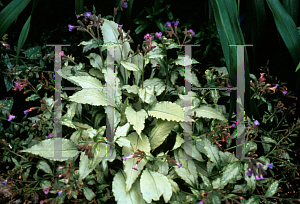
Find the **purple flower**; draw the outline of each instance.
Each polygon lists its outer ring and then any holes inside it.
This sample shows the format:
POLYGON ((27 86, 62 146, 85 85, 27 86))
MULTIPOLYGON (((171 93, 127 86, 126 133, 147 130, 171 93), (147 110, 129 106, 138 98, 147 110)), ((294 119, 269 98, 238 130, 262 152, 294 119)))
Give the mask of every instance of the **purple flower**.
POLYGON ((256 126, 260 125, 259 121, 257 120, 255 120, 254 123, 256 126))
POLYGON ((171 27, 171 23, 168 21, 165 25, 165 26, 170 28, 171 27))
POLYGON ((137 163, 132 169, 137 170, 138 171, 137 167, 137 163))
POLYGON ((127 2, 123 2, 122 6, 123 8, 127 8, 128 7, 127 2))
POLYGON ((82 14, 78 15, 77 16, 76 12, 75 10, 75 15, 77 19, 81 16, 82 16, 82 14))
POLYGON ((83 16, 87 19, 88 19, 88 18, 91 14, 91 12, 85 12, 87 13, 83 16))
POLYGON ((69 24, 68 26, 69 28, 70 33, 74 27, 75 26, 73 26, 69 24))
POLYGON ((250 167, 246 173, 248 177, 251 177, 253 173, 253 171, 251 169, 250 167))
POLYGON ((177 27, 179 23, 179 21, 175 21, 177 22, 171 22, 173 23, 175 27, 177 27))
POLYGON ((195 34, 193 30, 191 29, 186 32, 192 36, 195 34))
POLYGON ((263 175, 260 175, 259 180, 263 180, 264 179, 263 175))
POLYGON ((10 114, 8 120, 9 121, 10 121, 16 117, 10 114))
POLYGON ((160 32, 156 32, 155 35, 158 40, 162 35, 162 33, 160 32))
POLYGON ((49 192, 49 188, 45 188, 47 189, 43 189, 43 192, 47 195, 49 192))
POLYGON ((123 27, 123 23, 122 25, 118 25, 119 28, 122 28, 123 27))
POLYGON ((47 137, 47 138, 51 138, 55 135, 53 133, 49 133, 47 137))
POLYGON ((25 85, 21 85, 20 83, 16 82, 15 83, 14 81, 15 85, 14 91, 16 91, 18 88, 20 92, 22 89, 25 85))
POLYGON ((148 34, 147 33, 144 37, 145 41, 146 40, 148 39, 150 35, 148 34))
POLYGON ((278 86, 278 85, 277 83, 274 87, 276 90, 278 86))
POLYGON ((58 193, 59 197, 60 196, 62 192, 61 189, 58 193))
POLYGON ((198 203, 196 204, 204 204, 204 199, 202 200, 198 203))
POLYGON ((271 169, 273 169, 273 163, 266 163, 267 167, 271 169))
POLYGON ((295 113, 295 111, 292 111, 293 116, 295 113))
POLYGON ((6 180, 1 183, 4 185, 8 184, 7 183, 7 180, 6 180))
POLYGON ((285 90, 282 92, 284 96, 287 94, 287 91, 285 90))
POLYGON ((129 158, 133 158, 134 153, 130 153, 129 156, 125 157, 123 157, 124 161, 125 161, 129 158))
POLYGON ((216 144, 220 147, 223 145, 220 144, 216 144))
POLYGON ((260 179, 256 174, 255 179, 256 180, 260 180, 260 179))
POLYGON ((177 163, 178 168, 180 168, 182 165, 182 163, 177 163))
POLYGON ((260 163, 256 163, 258 169, 259 167, 260 169, 261 165, 260 163))
POLYGON ((231 127, 236 128, 236 125, 234 124, 232 124, 231 127))
POLYGON ((283 110, 281 109, 277 110, 280 112, 283 110))

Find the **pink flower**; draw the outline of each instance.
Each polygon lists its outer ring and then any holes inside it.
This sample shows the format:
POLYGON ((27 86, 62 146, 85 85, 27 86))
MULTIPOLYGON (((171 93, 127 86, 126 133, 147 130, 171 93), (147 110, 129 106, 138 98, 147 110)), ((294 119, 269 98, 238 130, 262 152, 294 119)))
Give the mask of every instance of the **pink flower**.
POLYGON ((75 10, 75 15, 77 19, 81 16, 82 16, 82 14, 78 15, 77 16, 76 12, 75 10))
POLYGON ((21 85, 20 83, 16 82, 15 83, 14 81, 15 85, 14 91, 16 91, 18 88, 20 92, 21 91, 25 85, 21 85))
POLYGON ((256 126, 260 125, 259 121, 257 120, 255 120, 254 123, 255 127, 256 126))
POLYGON ((137 167, 137 163, 132 169, 137 170, 138 171, 137 167))
POLYGON ((182 165, 182 163, 178 163, 175 165, 177 165, 179 169, 182 165))
POLYGON ((75 27, 69 24, 68 26, 69 28, 70 33, 73 29, 75 27))
POLYGON ((287 91, 285 90, 282 92, 284 96, 287 94, 287 91))
POLYGON ((53 133, 49 133, 47 137, 47 138, 51 138, 55 135, 53 133))
POLYGON ((10 114, 8 120, 9 121, 10 121, 15 118, 15 116, 10 114))
POLYGON ((262 80, 263 81, 267 80, 266 79, 265 80, 264 75, 267 73, 260 73, 260 77, 262 80))
POLYGON ((191 29, 186 32, 192 36, 195 34, 193 30, 191 29))
POLYGON ((64 51, 62 51, 59 53, 59 57, 65 56, 64 55, 64 51))
POLYGON ((41 200, 40 203, 40 204, 44 204, 45 202, 45 200, 41 200))
POLYGON ((196 204, 204 204, 204 199, 203 199, 198 203, 196 204))
POLYGON ((162 34, 161 32, 156 32, 155 35, 157 39, 161 39, 159 38, 163 35, 162 34))
POLYGON ((49 192, 49 188, 45 188, 47 189, 43 189, 43 192, 47 195, 49 192))
POLYGON ((260 179, 256 174, 255 179, 256 180, 260 180, 260 179))
POLYGON ((144 37, 145 41, 146 40, 148 39, 150 35, 148 34, 147 33, 144 37))
POLYGON ((134 154, 135 153, 130 153, 132 154, 128 154, 130 155, 126 157, 123 157, 124 161, 125 161, 129 158, 133 158, 134 154))

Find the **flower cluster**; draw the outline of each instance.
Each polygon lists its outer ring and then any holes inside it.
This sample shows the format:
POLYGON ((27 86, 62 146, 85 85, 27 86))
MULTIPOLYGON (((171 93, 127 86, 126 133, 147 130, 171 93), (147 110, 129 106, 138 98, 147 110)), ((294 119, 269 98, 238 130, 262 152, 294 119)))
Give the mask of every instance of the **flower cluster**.
POLYGON ((246 173, 247 176, 250 177, 251 177, 254 172, 255 178, 255 180, 262 180, 264 179, 263 175, 267 176, 267 173, 263 168, 261 164, 263 164, 267 166, 268 168, 273 169, 273 163, 267 163, 263 161, 259 160, 257 160, 249 159, 248 167, 248 171, 246 173), (253 165, 253 162, 255 162, 258 169, 258 175, 253 165))
MULTIPOLYGON (((123 157, 124 161, 125 161, 130 158, 134 158, 138 157, 138 159, 135 165, 132 169, 136 170, 137 172, 138 170, 137 166, 140 161, 146 156, 148 155, 144 154, 146 153, 138 149, 135 148, 133 149, 137 152, 131 153, 126 157, 126 156, 123 157)), ((175 163, 178 167, 179 169, 182 165, 182 163, 179 163, 174 160, 170 159, 170 156, 168 155, 167 154, 166 158, 169 163, 171 162, 175 163)))
POLYGON ((218 146, 219 147, 223 146, 217 141, 217 140, 221 138, 221 141, 227 143, 227 139, 231 137, 230 133, 226 131, 231 128, 236 128, 236 126, 237 125, 233 124, 230 126, 229 126, 226 124, 221 124, 223 125, 219 125, 213 130, 209 133, 206 133, 206 135, 210 135, 213 139, 213 140, 218 146))
POLYGON ((2 38, 3 41, 0 41, 1 44, 5 47, 6 47, 7 51, 8 50, 10 49, 10 45, 8 43, 7 44, 5 40, 9 38, 6 37, 9 35, 5 34, 2 38))
POLYGON ((82 151, 83 153, 85 150, 85 154, 88 155, 88 158, 92 158, 94 157, 94 153, 91 151, 90 150, 92 149, 92 145, 91 143, 93 142, 88 142, 84 144, 79 144, 77 147, 78 151, 82 151))

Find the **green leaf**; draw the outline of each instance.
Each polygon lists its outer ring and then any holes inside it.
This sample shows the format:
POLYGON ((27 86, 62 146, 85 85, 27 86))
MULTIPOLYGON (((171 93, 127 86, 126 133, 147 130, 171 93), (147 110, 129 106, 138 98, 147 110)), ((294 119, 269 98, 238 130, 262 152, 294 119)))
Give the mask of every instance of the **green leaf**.
MULTIPOLYGON (((135 165, 137 161, 138 158, 132 158, 125 161, 124 160, 125 166, 124 170, 126 174, 126 191, 129 191, 131 188, 136 179, 140 174, 142 169, 143 169, 146 164, 145 160, 143 159, 137 164, 138 171, 132 169, 135 165)), ((133 132, 127 136, 127 138, 130 142, 131 146, 131 148, 130 148, 126 146, 123 147, 123 155, 127 156, 131 153, 133 152, 133 148, 136 148, 146 152, 150 152, 150 145, 148 137, 146 135, 142 134, 141 138, 139 137, 138 136, 136 132, 133 132)))
POLYGON ((125 182, 126 176, 122 169, 114 176, 112 184, 112 191, 114 195, 115 199, 118 203, 119 204, 145 204, 145 202, 143 199, 140 188, 140 183, 139 179, 135 181, 131 188, 128 192, 125 190, 126 186, 125 182))
POLYGON ((162 101, 164 102, 159 102, 155 105, 148 111, 148 115, 153 117, 162 119, 163 120, 173 121, 180 122, 184 122, 184 112, 182 108, 178 105, 174 103, 166 101, 162 101))
POLYGON ((209 159, 210 157, 210 159, 216 166, 218 170, 221 170, 221 167, 219 154, 219 150, 216 145, 210 144, 212 143, 208 140, 204 140, 204 149, 206 150, 206 154, 209 159))
POLYGON ((259 204, 260 203, 260 199, 258 195, 253 195, 255 196, 251 196, 249 200, 245 200, 247 201, 243 203, 247 204, 259 204))
POLYGON ((249 152, 255 152, 257 149, 257 144, 256 143, 252 141, 248 141, 248 144, 247 142, 246 147, 244 151, 245 151, 245 154, 249 152))
POLYGON ((44 140, 39 143, 35 145, 30 148, 24 150, 20 150, 20 152, 26 152, 41 156, 41 157, 52 160, 57 161, 64 161, 68 159, 68 158, 72 158, 76 156, 79 152, 76 147, 72 141, 66 139, 62 139, 62 157, 67 157, 67 159, 60 159, 54 158, 53 159, 55 150, 54 145, 55 144, 54 142, 56 138, 54 138, 50 139, 44 140))
MULTIPOLYGON (((114 52, 115 62, 119 63, 120 62, 126 59, 130 50, 130 45, 128 42, 124 42, 124 44, 121 39, 118 40, 119 33, 118 30, 118 24, 113 21, 107 20, 108 19, 103 19, 104 21, 103 26, 100 26, 103 37, 104 45, 108 45, 115 44, 121 45, 122 44, 124 46, 118 46, 114 47, 114 52)), ((121 28, 124 39, 126 37, 127 33, 125 33, 123 29, 122 30, 121 28)), ((131 62, 131 60, 128 61, 131 62)))
POLYGON ((276 26, 279 32, 289 51, 296 66, 299 63, 300 59, 300 37, 297 30, 295 23, 292 18, 286 11, 283 7, 279 0, 275 0, 273 1, 267 0, 268 5, 273 14, 276 26))
POLYGON ((83 152, 81 152, 80 160, 79 165, 79 181, 81 181, 88 175, 93 171, 93 169, 89 169, 88 166, 88 156, 83 152))
POLYGON ((21 166, 18 161, 14 158, 12 156, 12 160, 17 167, 21 167, 21 166))
POLYGON ((155 125, 155 126, 151 131, 149 134, 149 137, 151 148, 152 151, 162 144, 170 133, 171 131, 177 123, 172 121, 166 121, 159 119, 155 125))
MULTIPOLYGON (((91 38, 93 39, 91 39, 88 41, 84 41, 79 44, 80 45, 84 45, 83 48, 83 53, 85 53, 90 50, 96 48, 98 48, 98 43, 94 40, 96 39, 91 38)), ((102 49, 101 47, 101 51, 103 49, 107 49, 104 47, 102 49)), ((94 54, 96 53, 92 53, 90 54, 94 54)))
POLYGON ((25 101, 28 101, 26 102, 31 101, 35 101, 35 100, 40 98, 38 94, 32 94, 32 95, 26 98, 25 101))
POLYGON ((164 200, 167 204, 168 203, 172 195, 172 188, 170 183, 167 177, 159 173, 151 171, 152 170, 146 169, 142 172, 141 179, 140 178, 141 186, 141 190, 144 200, 146 200, 149 204, 152 200, 157 201, 159 200, 161 195, 163 195, 164 200))
POLYGON ((84 89, 78 92, 69 97, 69 100, 77 103, 88 104, 96 106, 107 106, 107 99, 106 95, 103 90, 89 89, 84 89))
POLYGON ((90 60, 90 64, 95 68, 101 69, 103 68, 103 64, 101 56, 95 53, 91 53, 87 56, 86 57, 90 60))
POLYGON ((218 111, 211 107, 206 106, 202 106, 199 108, 193 109, 193 111, 196 111, 196 117, 208 118, 221 120, 222 121, 226 121, 226 118, 218 111))
POLYGON ((39 169, 42 169, 43 171, 51 175, 53 175, 53 173, 51 169, 51 168, 47 162, 43 161, 39 161, 37 165, 38 170, 39 169))
POLYGON ((144 30, 151 24, 153 23, 151 21, 147 21, 145 22, 141 25, 135 29, 135 33, 138 35, 139 34, 144 30))
POLYGON ((17 57, 16 57, 17 59, 16 64, 18 63, 18 59, 20 51, 24 44, 27 38, 30 27, 31 15, 30 15, 23 27, 21 33, 19 37, 17 49, 17 57))
POLYGON ((88 160, 88 167, 89 169, 93 169, 103 160, 106 155, 107 149, 107 147, 105 143, 98 143, 94 149, 94 157, 88 160))
POLYGON ((233 180, 236 180, 237 176, 239 175, 242 168, 240 161, 238 161, 227 165, 223 170, 223 172, 221 180, 221 185, 225 186, 225 185, 229 184, 227 183, 233 180))
POLYGON ((212 192, 212 204, 221 204, 221 199, 219 194, 215 192, 212 192))
POLYGON ((277 191, 279 183, 280 182, 276 181, 272 183, 268 189, 265 195, 266 197, 270 197, 274 195, 277 191))
POLYGON ((177 133, 176 140, 176 141, 172 150, 174 150, 180 147, 182 147, 180 146, 184 143, 184 139, 180 136, 180 133, 177 133))
POLYGON ((199 172, 200 175, 204 184, 204 185, 208 187, 208 190, 211 190, 212 189, 212 185, 209 179, 205 176, 199 172))
POLYGON ((38 84, 36 88, 36 91, 38 91, 42 88, 42 84, 38 84))
POLYGON ((83 187, 83 193, 87 200, 92 201, 95 196, 96 196, 94 192, 89 188, 87 187, 83 187))
POLYGON ((0 36, 2 37, 7 30, 13 22, 14 21, 16 20, 20 13, 21 13, 31 0, 13 0, 1 11, 0 16, 0 36))
POLYGON ((194 186, 196 183, 195 177, 191 174, 189 170, 183 167, 179 168, 176 168, 176 166, 174 167, 175 169, 175 171, 178 175, 181 178, 187 183, 192 186, 194 186))
POLYGON ((22 53, 24 53, 26 58, 29 58, 36 59, 41 56, 42 52, 42 47, 40 46, 34 46, 36 47, 31 47, 24 52, 22 53))
POLYGON ((147 112, 143 109, 137 112, 130 106, 126 108, 125 113, 128 121, 133 127, 140 136, 142 131, 144 129, 145 119, 149 117, 148 116, 147 112))
POLYGON ((130 62, 125 61, 121 61, 121 65, 122 65, 128 70, 132 71, 136 71, 140 73, 141 74, 142 74, 142 70, 136 65, 130 62))
POLYGON ((101 82, 102 81, 100 81, 94 77, 88 76, 73 76, 68 78, 71 79, 71 80, 76 82, 76 84, 77 84, 83 88, 103 88, 103 86, 101 82))

